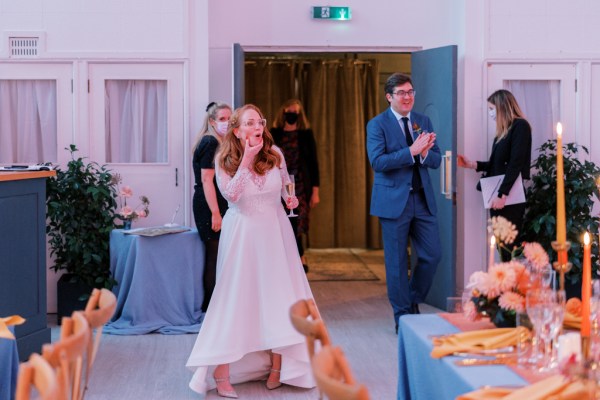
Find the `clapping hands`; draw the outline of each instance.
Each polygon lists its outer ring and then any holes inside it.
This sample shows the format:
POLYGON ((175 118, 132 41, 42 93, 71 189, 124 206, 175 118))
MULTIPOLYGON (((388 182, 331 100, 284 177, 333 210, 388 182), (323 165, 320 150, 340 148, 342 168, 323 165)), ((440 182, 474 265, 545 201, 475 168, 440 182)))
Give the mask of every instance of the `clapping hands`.
POLYGON ((420 154, 423 158, 427 156, 428 151, 433 147, 435 143, 436 135, 434 132, 425 132, 420 134, 414 141, 410 148, 411 155, 415 156, 420 154))

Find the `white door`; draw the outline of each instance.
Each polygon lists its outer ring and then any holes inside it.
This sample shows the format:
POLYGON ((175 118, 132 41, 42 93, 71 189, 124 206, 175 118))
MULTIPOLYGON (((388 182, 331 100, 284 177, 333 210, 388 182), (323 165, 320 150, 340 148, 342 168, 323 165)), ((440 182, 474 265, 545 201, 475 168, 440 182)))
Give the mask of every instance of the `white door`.
MULTIPOLYGON (((582 143, 582 128, 577 124, 576 93, 577 64, 573 63, 558 64, 530 63, 505 63, 487 62, 487 96, 499 89, 506 89, 512 92, 529 122, 532 126, 532 161, 537 157, 537 150, 541 144, 550 139, 556 138, 555 125, 560 121, 563 126, 563 139, 564 143, 573 142, 582 143)), ((491 119, 487 117, 487 107, 483 110, 486 114, 484 120, 488 122, 488 149, 490 149, 495 133, 495 125, 491 119)))
MULTIPOLYGON (((51 81, 52 86, 53 99, 47 98, 48 102, 46 106, 56 109, 55 126, 43 133, 51 132, 55 137, 50 140, 56 143, 56 149, 43 160, 36 159, 32 156, 28 159, 18 160, 19 163, 27 164, 41 162, 51 162, 65 167, 70 158, 69 153, 63 149, 74 143, 73 120, 74 120, 72 83, 73 79, 73 68, 72 63, 50 63, 28 62, 18 63, 12 62, 8 63, 0 63, 0 79, 11 81, 51 81)), ((36 154, 35 148, 31 153, 36 154)))
MULTIPOLYGON (((190 152, 185 151, 183 71, 183 64, 115 64, 89 63, 89 74, 90 158, 102 164, 107 164, 111 170, 120 174, 122 178, 122 185, 130 186, 134 194, 127 204, 134 207, 139 203, 139 196, 144 195, 150 199, 149 216, 134 222, 134 227, 161 225, 170 222, 176 210, 187 210, 185 194, 185 160, 190 157, 190 152), (149 86, 148 92, 161 92, 154 97, 141 95, 132 101, 131 97, 139 95, 123 91, 118 99, 112 96, 114 87, 119 87, 124 85, 149 86), (129 146, 125 155, 116 156, 115 152, 121 149, 115 143, 113 126, 115 112, 122 121, 121 130, 117 139, 129 146), (134 131, 140 131, 143 138, 127 138, 134 131), (150 146, 150 155, 138 153, 143 146, 145 153, 150 146)), ((185 213, 180 211, 173 221, 182 225, 186 223, 185 213)))

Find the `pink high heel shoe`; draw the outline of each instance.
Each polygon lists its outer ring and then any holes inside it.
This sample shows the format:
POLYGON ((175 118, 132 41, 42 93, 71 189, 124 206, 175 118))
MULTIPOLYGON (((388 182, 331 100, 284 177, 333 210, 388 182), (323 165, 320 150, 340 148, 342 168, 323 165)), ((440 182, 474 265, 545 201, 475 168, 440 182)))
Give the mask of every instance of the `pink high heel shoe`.
POLYGON ((231 386, 229 376, 222 378, 213 377, 217 385, 216 390, 218 395, 222 397, 229 398, 238 398, 238 396, 236 392, 233 388, 229 389, 224 389, 219 386, 221 386, 220 384, 225 382, 231 386))
POLYGON ((277 388, 281 386, 282 384, 279 379, 275 380, 270 379, 274 374, 279 375, 281 370, 271 369, 270 374, 266 382, 266 385, 267 389, 272 390, 277 388))

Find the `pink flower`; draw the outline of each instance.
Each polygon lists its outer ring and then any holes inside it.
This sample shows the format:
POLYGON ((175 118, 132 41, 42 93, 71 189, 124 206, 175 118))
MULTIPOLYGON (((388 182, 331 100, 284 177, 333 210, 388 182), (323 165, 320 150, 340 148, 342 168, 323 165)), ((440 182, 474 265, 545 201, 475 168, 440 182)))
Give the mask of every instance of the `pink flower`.
POLYGON ((524 255, 534 268, 538 270, 543 268, 549 264, 549 259, 548 255, 541 245, 536 242, 531 243, 526 243, 523 250, 524 255))
POLYGON ((523 266, 524 267, 520 270, 516 270, 517 277, 516 290, 523 294, 526 294, 530 286, 530 272, 523 266))
POLYGON ((488 298, 496 297, 502 293, 511 290, 516 286, 517 278, 514 267, 509 263, 501 263, 495 265, 490 268, 489 273, 491 282, 489 291, 488 292, 488 298))
POLYGON ((132 208, 128 206, 124 206, 120 211, 120 215, 125 218, 127 218, 133 214, 133 210, 132 208))
POLYGON ((513 310, 519 313, 524 312, 525 308, 525 298, 516 292, 509 291, 502 294, 499 298, 499 303, 500 307, 506 310, 513 310))
POLYGON ((123 186, 120 191, 120 195, 125 198, 128 198, 132 196, 133 194, 131 187, 127 186, 123 186))
POLYGON ((137 216, 141 218, 145 218, 147 215, 146 211, 145 210, 141 210, 137 212, 137 216))
POLYGON ((481 320, 481 316, 478 312, 476 308, 474 303, 471 301, 467 301, 463 306, 463 313, 466 318, 471 321, 481 320))
POLYGON ((476 289, 483 295, 487 296, 490 288, 491 281, 488 274, 482 271, 475 271, 470 277, 469 283, 467 287, 472 289, 476 289))

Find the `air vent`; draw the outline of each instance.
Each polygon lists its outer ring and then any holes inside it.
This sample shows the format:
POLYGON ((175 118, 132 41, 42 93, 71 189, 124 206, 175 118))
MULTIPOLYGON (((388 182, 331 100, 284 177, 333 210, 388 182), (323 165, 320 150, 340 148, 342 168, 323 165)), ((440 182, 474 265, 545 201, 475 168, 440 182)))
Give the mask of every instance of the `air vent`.
POLYGON ((9 56, 12 58, 37 58, 39 55, 39 46, 40 38, 36 36, 24 37, 14 37, 10 36, 9 39, 9 56))

